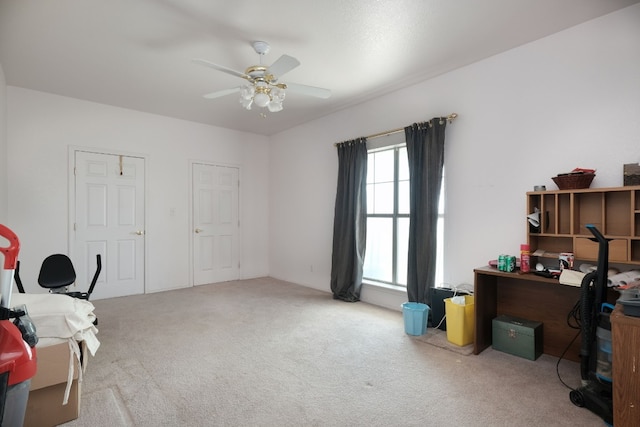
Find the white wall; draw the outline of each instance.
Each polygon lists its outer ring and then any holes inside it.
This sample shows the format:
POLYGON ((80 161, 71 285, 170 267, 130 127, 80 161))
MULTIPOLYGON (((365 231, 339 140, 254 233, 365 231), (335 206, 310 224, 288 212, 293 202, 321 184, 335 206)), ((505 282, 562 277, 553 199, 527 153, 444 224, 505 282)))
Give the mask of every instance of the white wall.
MULTIPOLYGON (((473 269, 502 253, 517 254, 520 243, 526 242, 525 193, 539 183, 555 189, 550 177, 577 167, 597 168, 597 175, 591 187, 621 186, 623 163, 640 162, 640 5, 636 5, 402 90, 276 135, 271 139, 270 192, 270 273, 275 277, 329 292, 333 215, 337 170, 337 155, 333 143, 404 126, 457 111, 459 117, 446 131, 446 192, 445 283, 454 286, 473 283, 473 269)), ((362 299, 398 309, 405 296, 363 290, 362 299)))
POLYGON ((70 98, 9 86, 7 91, 8 151, 9 165, 8 224, 21 238, 21 275, 28 292, 40 292, 36 279, 40 264, 47 255, 57 252, 68 253, 68 146, 76 146, 123 151, 147 156, 147 221, 146 225, 147 253, 147 292, 151 292, 188 286, 190 282, 189 243, 189 191, 190 187, 189 160, 195 160, 240 166, 241 173, 240 203, 242 231, 241 275, 244 279, 268 275, 268 161, 268 139, 264 137, 70 98), (175 216, 170 215, 170 209, 175 209, 175 216))
MULTIPOLYGON (((2 65, 0 63, 0 223, 5 224, 7 219, 7 203, 8 205, 7 196, 7 167, 8 163, 7 158, 7 141, 6 130, 7 126, 6 119, 6 91, 7 89, 2 65)), ((5 242, 0 242, 0 246, 5 246, 5 242)))

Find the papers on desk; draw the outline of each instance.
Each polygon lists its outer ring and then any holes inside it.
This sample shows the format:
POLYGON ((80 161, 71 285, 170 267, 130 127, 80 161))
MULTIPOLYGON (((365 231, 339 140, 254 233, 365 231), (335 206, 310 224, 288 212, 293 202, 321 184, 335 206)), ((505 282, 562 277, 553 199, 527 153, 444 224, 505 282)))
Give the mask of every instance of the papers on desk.
POLYGON ((559 283, 566 285, 580 287, 585 274, 579 271, 564 269, 561 273, 559 279, 559 283))
POLYGON ((613 275, 609 275, 608 280, 608 285, 611 287, 623 286, 640 280, 640 270, 632 270, 613 275))
MULTIPOLYGON (((640 270, 633 270, 608 276, 608 287, 614 287, 625 286, 635 282, 640 281, 640 270)), ((560 275, 559 282, 562 284, 573 286, 580 287, 583 279, 586 274, 579 271, 564 269, 560 275)))

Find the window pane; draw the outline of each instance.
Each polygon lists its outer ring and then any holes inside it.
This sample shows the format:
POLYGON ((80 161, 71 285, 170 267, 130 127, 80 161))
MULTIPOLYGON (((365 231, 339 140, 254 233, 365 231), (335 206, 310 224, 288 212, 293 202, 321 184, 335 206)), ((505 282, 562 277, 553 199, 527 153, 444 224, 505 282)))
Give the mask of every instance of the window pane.
POLYGON ((367 177, 366 181, 368 184, 374 182, 375 160, 375 156, 374 153, 368 153, 367 172, 367 177))
POLYGON ((388 182, 390 183, 374 184, 374 209, 372 213, 381 214, 392 214, 394 209, 394 187, 393 182, 388 182))
POLYGON ((443 215, 445 210, 444 208, 445 202, 444 198, 445 196, 445 189, 444 176, 441 184, 439 201, 438 206, 438 211, 439 215, 443 215))
POLYGON ((367 223, 367 240, 364 267, 364 277, 375 280, 387 282, 392 282, 392 266, 393 230, 391 218, 368 218, 367 223))
POLYGON ((443 270, 444 264, 444 250, 443 246, 444 240, 444 218, 440 216, 437 222, 437 248, 436 265, 435 286, 442 286, 444 283, 444 274, 443 270))
POLYGON ((394 149, 374 153, 375 155, 375 159, 374 182, 378 183, 385 182, 394 182, 394 149))
POLYGON ((398 214, 410 214, 410 186, 409 181, 402 181, 398 183, 398 214))
POLYGON ((371 214, 375 212, 374 209, 375 193, 373 184, 368 184, 366 185, 366 189, 367 195, 366 193, 367 203, 367 214, 371 214))
POLYGON ((397 267, 397 285, 407 286, 407 275, 408 253, 409 223, 409 218, 398 218, 397 229, 397 253, 396 257, 397 267))
POLYGON ((406 146, 402 146, 404 147, 399 148, 398 152, 399 158, 398 172, 399 180, 401 181, 405 180, 409 181, 409 173, 408 162, 407 151, 406 146))

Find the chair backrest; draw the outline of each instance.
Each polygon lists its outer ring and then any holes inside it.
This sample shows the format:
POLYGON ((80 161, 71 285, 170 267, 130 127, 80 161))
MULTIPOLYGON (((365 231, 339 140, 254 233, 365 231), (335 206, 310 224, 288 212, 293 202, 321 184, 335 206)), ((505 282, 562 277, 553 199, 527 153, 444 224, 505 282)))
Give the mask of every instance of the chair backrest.
POLYGON ((38 283, 45 288, 58 288, 68 286, 74 283, 76 279, 76 273, 72 263, 68 256, 61 254, 54 254, 49 256, 43 261, 38 278, 38 283))

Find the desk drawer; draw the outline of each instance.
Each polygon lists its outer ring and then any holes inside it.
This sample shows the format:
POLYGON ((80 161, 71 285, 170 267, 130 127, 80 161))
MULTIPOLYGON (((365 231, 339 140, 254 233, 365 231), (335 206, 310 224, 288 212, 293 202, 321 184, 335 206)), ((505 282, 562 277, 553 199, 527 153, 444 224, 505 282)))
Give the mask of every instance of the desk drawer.
MULTIPOLYGON (((574 250, 576 258, 580 259, 597 260, 599 248, 599 243, 586 238, 581 238, 575 238, 574 250)), ((628 260, 628 241, 623 239, 614 239, 609 242, 609 260, 623 262, 628 260)))

